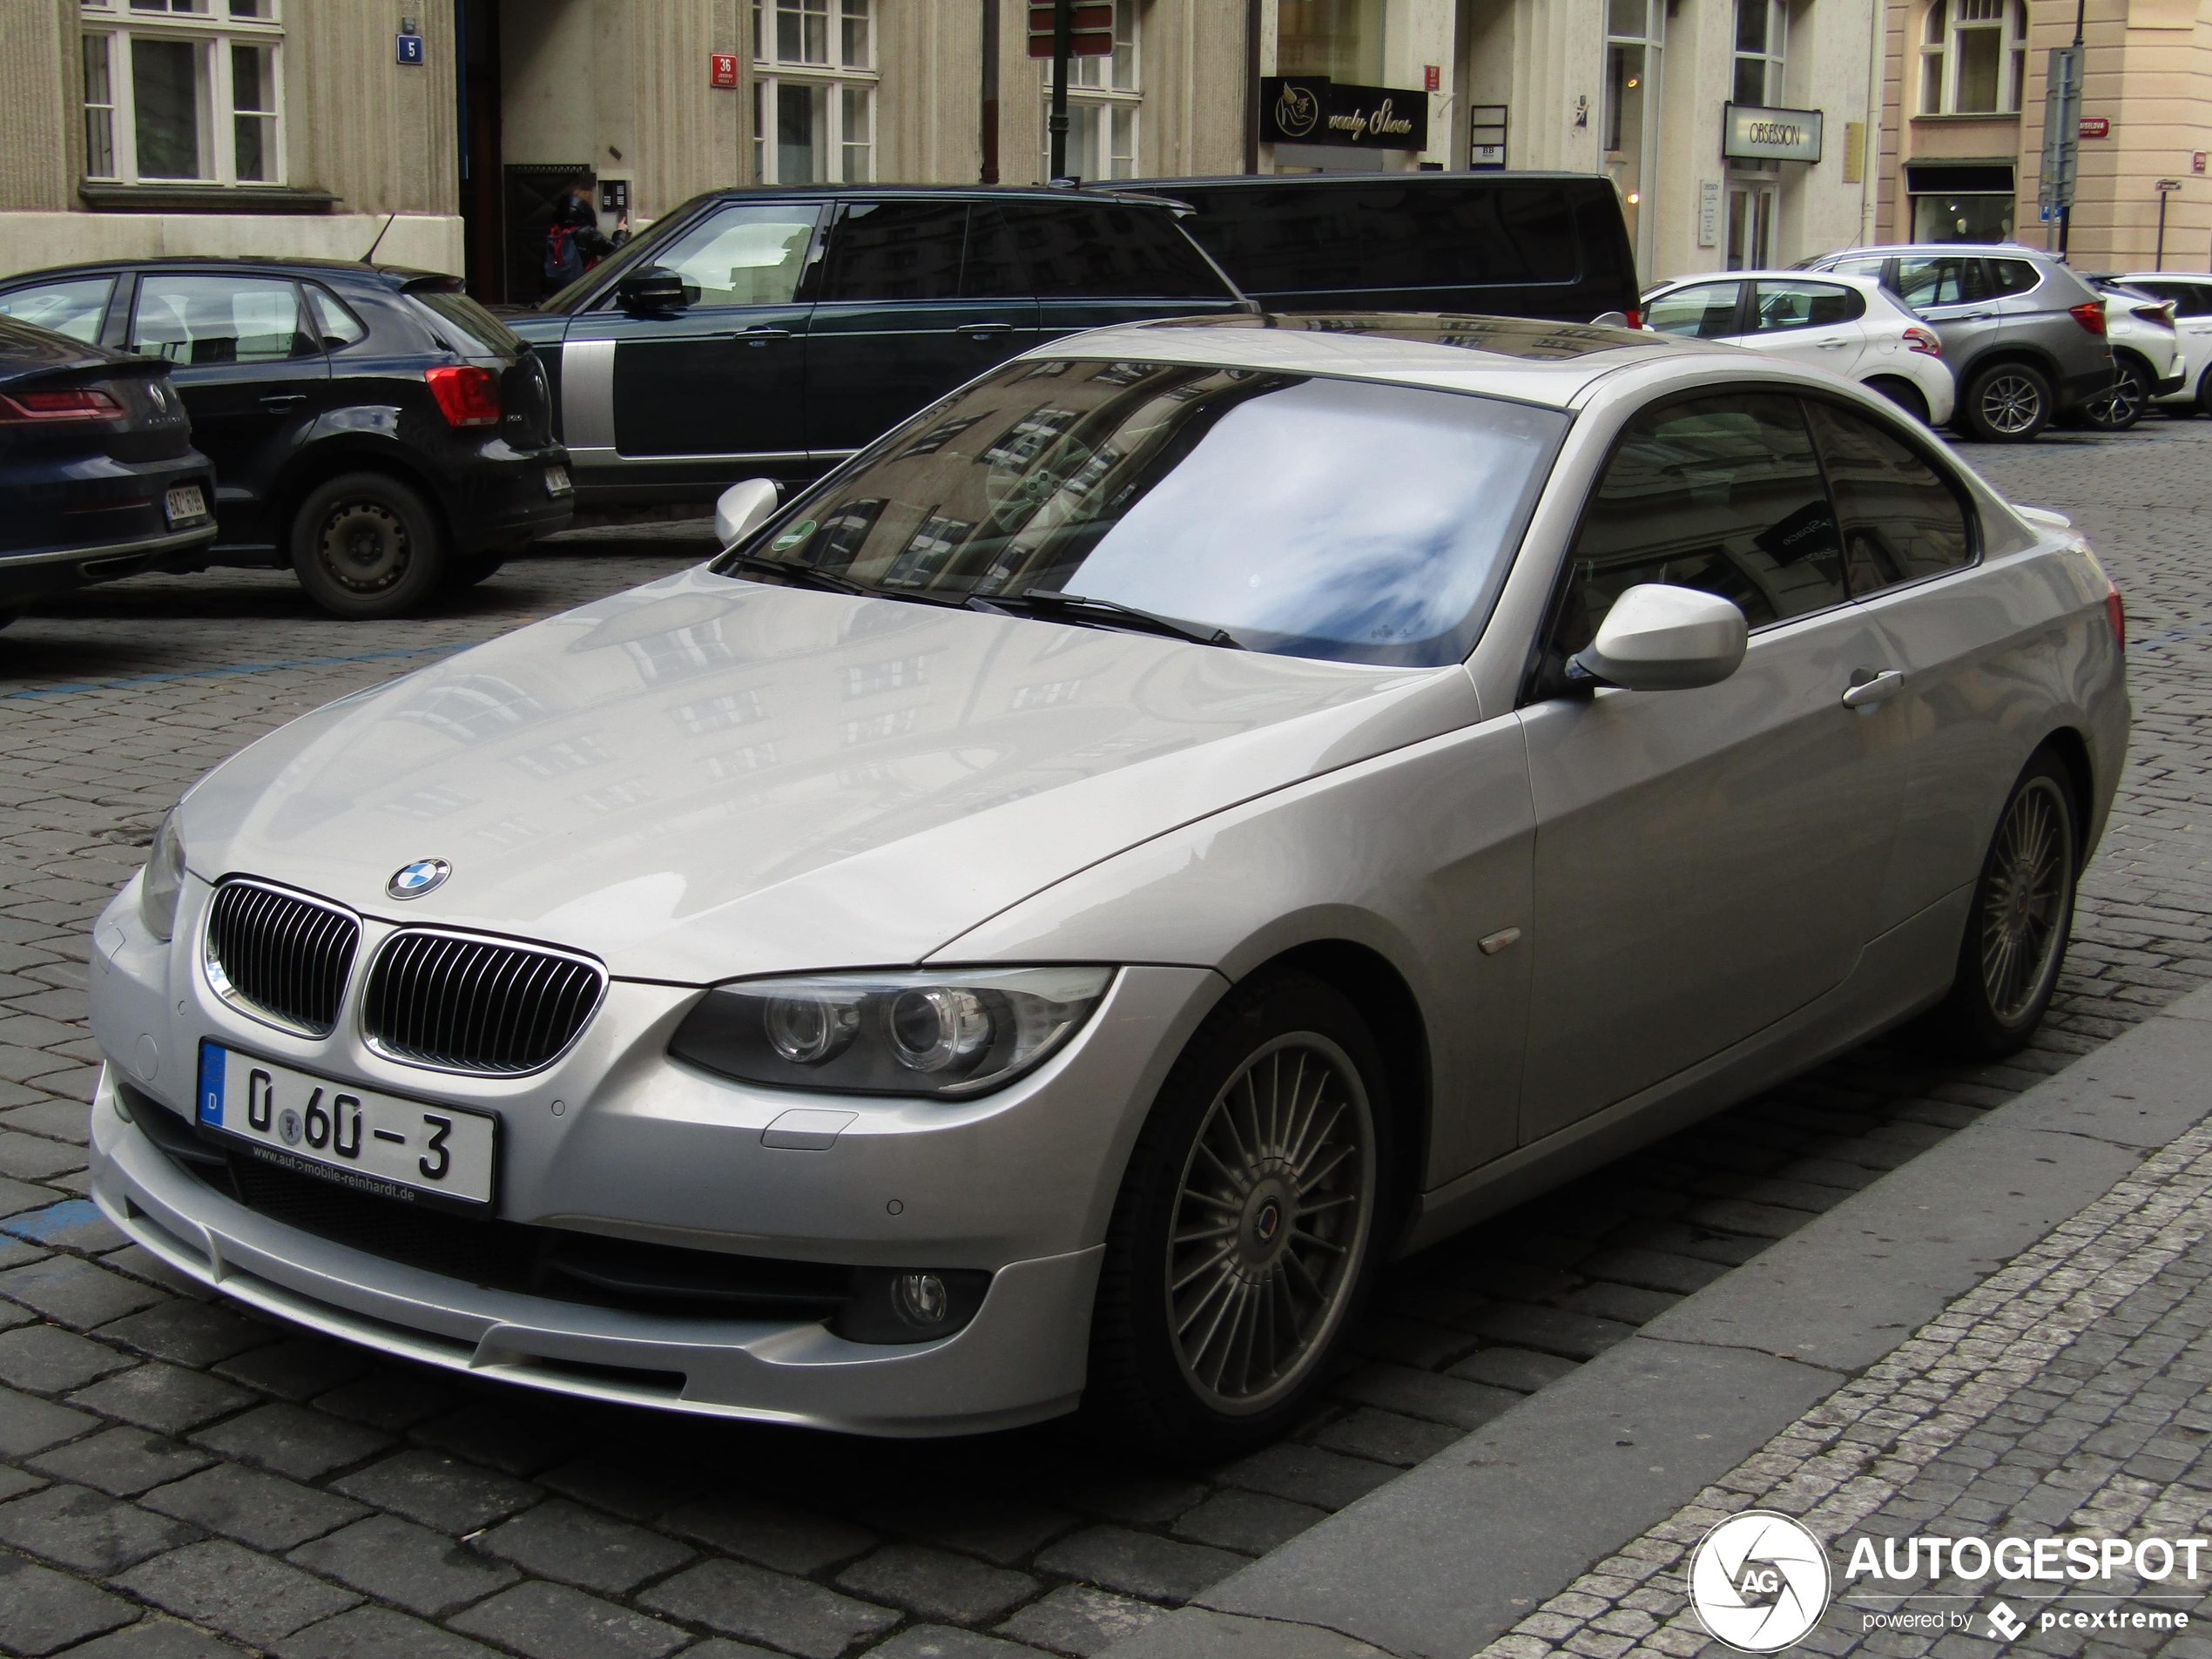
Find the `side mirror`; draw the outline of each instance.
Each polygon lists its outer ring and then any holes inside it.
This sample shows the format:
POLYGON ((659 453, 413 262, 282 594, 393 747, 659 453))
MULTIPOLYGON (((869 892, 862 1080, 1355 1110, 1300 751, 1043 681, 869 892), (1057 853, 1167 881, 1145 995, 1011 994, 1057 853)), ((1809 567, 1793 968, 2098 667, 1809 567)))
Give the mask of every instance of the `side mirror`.
POLYGON ((678 273, 662 266, 651 266, 626 275, 618 281, 616 291, 617 303, 624 311, 646 314, 680 311, 688 307, 693 294, 678 273))
POLYGON ((1649 691, 1686 689, 1717 683, 1736 672, 1745 653, 1748 628, 1743 613, 1730 601, 1702 591, 1668 584, 1647 583, 1630 587, 1615 600, 1591 644, 1568 664, 1569 679, 1592 679, 1626 689, 1649 691))
POLYGON ((714 516, 718 542, 725 550, 768 517, 778 503, 779 488, 773 481, 755 477, 731 486, 718 498, 714 516))

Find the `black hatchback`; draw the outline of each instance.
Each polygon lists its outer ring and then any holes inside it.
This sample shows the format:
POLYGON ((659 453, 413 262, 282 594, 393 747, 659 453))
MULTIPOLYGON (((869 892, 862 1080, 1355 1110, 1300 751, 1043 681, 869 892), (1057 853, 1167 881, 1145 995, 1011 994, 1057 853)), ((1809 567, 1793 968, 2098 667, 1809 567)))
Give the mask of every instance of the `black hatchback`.
POLYGON ((159 361, 118 354, 7 316, 0 316, 0 625, 28 602, 102 581, 164 568, 175 559, 196 556, 215 536, 212 475, 207 459, 194 448, 184 406, 159 361))
POLYGON ((166 362, 199 447, 213 464, 218 536, 199 564, 292 567, 314 603, 338 617, 374 619, 414 610, 442 587, 482 580, 529 540, 567 526, 574 502, 563 449, 552 434, 548 381, 533 352, 448 276, 337 261, 183 259, 90 265, 29 273, 0 284, 0 314, 63 316, 78 338, 166 362))
POLYGON ((1181 227, 1174 204, 1131 192, 852 185, 723 191, 691 199, 538 309, 505 319, 555 365, 560 424, 584 502, 711 500, 732 481, 754 475, 799 480, 823 472, 930 401, 1004 361, 1065 333, 1127 321, 1254 309, 1181 227))

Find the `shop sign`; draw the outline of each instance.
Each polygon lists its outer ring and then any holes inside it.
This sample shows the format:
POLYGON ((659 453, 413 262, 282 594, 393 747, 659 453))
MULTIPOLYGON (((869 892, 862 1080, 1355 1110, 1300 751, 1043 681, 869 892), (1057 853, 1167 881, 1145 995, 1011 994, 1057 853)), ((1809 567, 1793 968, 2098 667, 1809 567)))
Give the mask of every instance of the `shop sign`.
POLYGON ((1728 103, 1724 106, 1723 156, 1733 158, 1777 159, 1818 162, 1822 156, 1824 112, 1820 111, 1762 107, 1728 103))
POLYGON ((1265 77, 1261 82, 1261 137, 1264 141, 1422 152, 1428 147, 1426 95, 1420 91, 1360 85, 1316 77, 1265 77))

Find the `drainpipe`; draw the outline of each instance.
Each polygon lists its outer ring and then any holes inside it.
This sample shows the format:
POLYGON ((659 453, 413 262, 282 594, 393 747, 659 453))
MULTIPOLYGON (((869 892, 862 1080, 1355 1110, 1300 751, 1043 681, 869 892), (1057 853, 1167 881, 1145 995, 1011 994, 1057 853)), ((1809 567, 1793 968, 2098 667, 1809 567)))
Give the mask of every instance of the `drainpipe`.
POLYGON ((1258 165, 1263 11, 1263 0, 1246 0, 1245 84, 1247 105, 1244 138, 1244 172, 1257 175, 1258 165))
POLYGON ((994 185, 1000 182, 999 158, 1001 0, 983 0, 980 148, 981 152, 980 183, 994 185))

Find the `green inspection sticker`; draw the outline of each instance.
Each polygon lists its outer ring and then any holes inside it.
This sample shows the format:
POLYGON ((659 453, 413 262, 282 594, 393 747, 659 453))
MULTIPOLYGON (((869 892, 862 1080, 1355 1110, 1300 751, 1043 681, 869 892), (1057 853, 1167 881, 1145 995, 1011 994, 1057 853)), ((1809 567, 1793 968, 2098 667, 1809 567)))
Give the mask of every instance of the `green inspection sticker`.
POLYGON ((781 552, 803 543, 816 529, 816 521, 810 518, 803 521, 783 532, 771 544, 771 552, 781 552))

